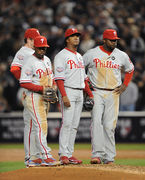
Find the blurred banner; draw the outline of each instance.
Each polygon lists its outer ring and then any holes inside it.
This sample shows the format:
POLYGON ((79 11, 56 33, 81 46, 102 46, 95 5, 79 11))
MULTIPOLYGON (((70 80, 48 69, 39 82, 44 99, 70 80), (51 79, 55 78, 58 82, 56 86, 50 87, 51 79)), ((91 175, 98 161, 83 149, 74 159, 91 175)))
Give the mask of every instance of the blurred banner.
MULTIPOLYGON (((120 112, 117 124, 116 133, 116 142, 145 142, 145 112, 141 111, 143 112, 135 111, 137 112, 120 112)), ((0 143, 4 142, 8 143, 9 142, 23 142, 23 138, 24 124, 22 114, 22 112, 12 113, 14 112, 10 113, 0 113, 0 143)), ((91 116, 89 112, 83 112, 81 118, 79 127, 76 139, 76 142, 90 142, 91 138, 90 127, 91 120, 91 116)), ((58 142, 59 131, 61 126, 61 113, 55 113, 57 112, 53 113, 49 113, 48 116, 48 142, 58 142)))

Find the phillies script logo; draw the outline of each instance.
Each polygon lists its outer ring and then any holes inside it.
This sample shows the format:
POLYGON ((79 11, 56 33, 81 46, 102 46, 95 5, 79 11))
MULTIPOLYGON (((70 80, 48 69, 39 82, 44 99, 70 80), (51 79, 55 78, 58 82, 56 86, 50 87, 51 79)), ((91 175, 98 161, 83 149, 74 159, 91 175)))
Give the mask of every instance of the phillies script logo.
POLYGON ((73 60, 70 60, 66 63, 70 65, 70 69, 75 68, 84 68, 84 66, 80 60, 77 65, 73 60))
POLYGON ((104 68, 112 68, 119 69, 119 65, 114 63, 115 62, 109 61, 101 61, 100 59, 96 58, 92 61, 95 62, 96 66, 97 69, 97 67, 104 68))
POLYGON ((45 72, 41 69, 38 69, 36 72, 37 75, 38 73, 39 77, 40 79, 44 73, 45 72))

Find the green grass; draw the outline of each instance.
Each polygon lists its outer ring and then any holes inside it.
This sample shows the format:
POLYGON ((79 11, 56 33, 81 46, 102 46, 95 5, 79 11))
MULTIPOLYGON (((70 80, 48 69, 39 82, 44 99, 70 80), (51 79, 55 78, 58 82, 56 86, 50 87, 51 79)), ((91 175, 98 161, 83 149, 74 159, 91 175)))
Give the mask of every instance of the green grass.
MULTIPOLYGON (((135 143, 119 143, 121 144, 116 144, 116 149, 119 150, 145 150, 145 143, 139 143, 141 144, 135 143)), ((12 149, 17 148, 19 149, 20 147, 20 149, 24 148, 24 145, 22 144, 0 144, 0 148, 6 149, 4 148, 12 149)), ((76 143, 75 145, 75 149, 91 149, 91 144, 89 143, 76 143)), ((52 143, 50 144, 47 145, 49 146, 53 149, 52 150, 54 149, 58 149, 59 145, 55 143, 52 143)))
MULTIPOLYGON (((0 172, 13 171, 13 170, 25 168, 24 162, 0 162, 0 172)), ((115 162, 115 164, 119 165, 123 165, 140 166, 145 166, 145 160, 143 159, 116 159, 115 162)), ((143 144, 137 144, 132 143, 128 144, 127 143, 123 143, 121 144, 116 144, 116 149, 119 150, 145 150, 145 143, 143 144)), ((13 148, 22 149, 24 148, 24 145, 22 144, 0 144, 0 149, 15 149, 13 148)), ((75 146, 75 150, 80 149, 84 149, 91 150, 91 144, 89 143, 76 143, 75 146)), ((53 149, 58 149, 59 147, 59 145, 55 143, 48 144, 52 149, 53 152, 53 149)), ((83 160, 84 165, 85 164, 89 164, 90 162, 90 160, 86 159, 88 160, 83 160)))
MULTIPOLYGON (((0 162, 0 172, 4 172, 17 170, 20 169, 25 168, 24 162, 20 161, 18 162, 0 162)), ((141 159, 116 159, 115 162, 116 165, 123 165, 138 166, 145 166, 145 160, 141 159)), ((87 159, 85 160, 83 160, 83 164, 90 164, 90 158, 89 160, 87 159)))
POLYGON ((0 172, 14 171, 15 170, 25 168, 24 162, 20 162, 16 161, 18 162, 0 162, 0 172))
POLYGON ((141 144, 134 143, 136 144, 132 143, 129 144, 125 143, 127 144, 122 143, 124 144, 117 144, 116 147, 117 150, 145 150, 145 143, 139 143, 141 144))
MULTIPOLYGON (((116 159, 115 162, 116 165, 122 165, 137 166, 145 166, 145 160, 143 159, 116 159)), ((90 160, 86 159, 87 160, 83 160, 83 164, 90 164, 90 160)))

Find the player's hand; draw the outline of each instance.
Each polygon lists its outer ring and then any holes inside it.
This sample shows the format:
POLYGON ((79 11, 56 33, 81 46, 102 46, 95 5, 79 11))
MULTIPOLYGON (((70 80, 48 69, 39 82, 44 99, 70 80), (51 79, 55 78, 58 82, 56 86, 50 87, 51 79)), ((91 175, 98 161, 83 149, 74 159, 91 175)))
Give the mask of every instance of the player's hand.
POLYGON ((127 86, 126 87, 123 83, 122 85, 116 88, 115 87, 114 93, 120 95, 126 90, 127 86))
POLYGON ((69 107, 71 106, 70 102, 67 96, 63 96, 62 98, 64 105, 64 106, 69 107))

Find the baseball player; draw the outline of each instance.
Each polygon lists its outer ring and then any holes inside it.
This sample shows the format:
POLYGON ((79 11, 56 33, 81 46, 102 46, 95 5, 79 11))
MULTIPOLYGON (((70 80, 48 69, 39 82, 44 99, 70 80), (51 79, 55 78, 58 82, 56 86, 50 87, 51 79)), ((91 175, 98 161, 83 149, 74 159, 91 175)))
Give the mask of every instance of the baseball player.
POLYGON ((66 30, 65 35, 65 41, 66 47, 62 50, 55 56, 54 63, 55 80, 59 90, 59 95, 61 107, 62 115, 62 125, 60 130, 59 139, 59 152, 60 160, 62 164, 81 164, 82 162, 83 161, 79 160, 73 156, 72 155, 74 151, 74 144, 78 127, 82 110, 83 102, 83 90, 85 87, 85 90, 92 99, 93 95, 87 83, 87 81, 85 81, 86 77, 83 60, 81 55, 77 52, 77 48, 79 44, 80 40, 80 34, 77 29, 71 28, 66 30))
POLYGON ((23 65, 21 73, 20 82, 21 87, 22 87, 27 90, 23 92, 25 93, 25 95, 23 99, 23 103, 26 110, 32 120, 32 124, 31 124, 34 129, 35 135, 35 140, 36 141, 32 142, 32 146, 36 144, 38 151, 34 154, 30 154, 29 165, 29 166, 46 165, 55 165, 56 160, 54 159, 50 153, 51 149, 47 146, 47 139, 46 141, 47 133, 47 120, 48 106, 48 102, 43 101, 43 91, 44 93, 46 87, 51 87, 52 86, 52 82, 53 76, 51 64, 50 59, 43 54, 45 54, 48 47, 47 40, 44 36, 39 36, 34 39, 34 44, 35 50, 34 54, 29 56, 25 64, 23 65))
POLYGON ((91 164, 99 164, 103 163, 105 164, 109 164, 113 163, 116 154, 115 145, 115 139, 114 137, 116 125, 118 117, 119 105, 119 95, 125 90, 129 83, 133 75, 134 67, 130 59, 126 53, 116 48, 117 42, 120 38, 118 38, 116 30, 110 29, 106 29, 103 33, 103 42, 104 42, 103 46, 98 46, 94 48, 89 50, 85 53, 83 57, 85 66, 87 70, 87 74, 91 84, 93 88, 94 101, 94 105, 93 109, 91 113, 92 117, 91 129, 92 139, 92 153, 91 164), (125 71, 125 77, 123 83, 121 81, 121 71, 123 67, 125 71))
MULTIPOLYGON (((37 31, 39 30, 34 28, 30 28, 26 30, 24 36, 24 42, 25 42, 24 46, 21 47, 16 54, 12 62, 10 72, 14 75, 17 80, 19 80, 21 74, 21 70, 26 61, 28 57, 34 53, 34 39, 41 34, 37 31)), ((29 142, 35 142, 34 139, 35 139, 34 134, 33 128, 31 124, 32 124, 32 121, 24 106, 23 116, 24 118, 24 140, 25 158, 25 163, 26 167, 28 165, 28 161, 30 156, 30 151, 37 151, 35 146, 32 147, 31 146, 32 143, 29 142), (34 149, 32 148, 34 147, 34 149)))

